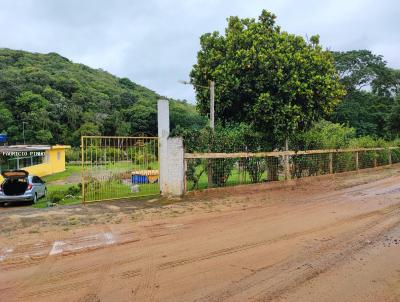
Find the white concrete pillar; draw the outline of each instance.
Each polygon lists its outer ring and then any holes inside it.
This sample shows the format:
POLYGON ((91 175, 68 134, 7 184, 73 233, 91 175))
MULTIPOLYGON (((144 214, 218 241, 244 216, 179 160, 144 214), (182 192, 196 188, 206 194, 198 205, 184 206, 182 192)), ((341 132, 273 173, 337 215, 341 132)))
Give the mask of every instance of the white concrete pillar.
POLYGON ((165 190, 165 180, 168 174, 168 149, 167 142, 170 130, 169 117, 169 104, 168 100, 158 100, 158 127, 159 149, 159 180, 160 190, 162 194, 165 190))
POLYGON ((183 139, 180 137, 176 137, 174 138, 168 138, 167 143, 167 175, 164 179, 164 184, 163 188, 162 195, 167 196, 172 196, 176 197, 184 195, 184 181, 185 177, 184 160, 184 156, 183 139))
POLYGON ((158 100, 158 136, 159 138, 164 137, 168 138, 170 131, 169 108, 169 101, 167 100, 158 100))

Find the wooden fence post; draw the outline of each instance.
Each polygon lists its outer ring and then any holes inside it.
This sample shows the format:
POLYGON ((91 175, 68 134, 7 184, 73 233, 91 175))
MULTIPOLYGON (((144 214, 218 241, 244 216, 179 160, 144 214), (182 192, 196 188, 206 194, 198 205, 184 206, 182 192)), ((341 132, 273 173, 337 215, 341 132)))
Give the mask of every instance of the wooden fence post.
POLYGON ((186 159, 184 159, 184 195, 187 191, 187 172, 188 160, 186 159))
POLYGON ((389 147, 388 152, 388 161, 389 165, 392 165, 392 159, 391 150, 389 147))
POLYGON ((356 159, 355 157, 356 165, 356 171, 360 170, 359 169, 359 152, 357 152, 359 151, 355 152, 356 159))
POLYGON ((289 159, 289 155, 285 155, 284 157, 285 173, 285 180, 288 180, 290 176, 290 168, 289 159))
POLYGON ((332 174, 333 174, 333 153, 329 153, 329 173, 332 174))
POLYGON ((377 153, 378 152, 374 151, 374 165, 375 169, 377 166, 377 153))

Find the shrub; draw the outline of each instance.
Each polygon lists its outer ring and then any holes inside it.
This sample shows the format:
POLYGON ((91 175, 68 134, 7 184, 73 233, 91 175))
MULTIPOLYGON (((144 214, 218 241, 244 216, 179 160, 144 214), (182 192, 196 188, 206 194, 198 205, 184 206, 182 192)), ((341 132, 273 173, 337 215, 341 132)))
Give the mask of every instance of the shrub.
POLYGON ((68 193, 65 195, 79 196, 81 191, 81 189, 77 186, 71 186, 67 189, 66 193, 68 193))
POLYGON ((63 200, 66 194, 66 191, 58 190, 60 191, 54 191, 48 194, 48 200, 52 203, 58 203, 63 200))
POLYGON ((337 149, 346 148, 349 144, 350 141, 356 137, 356 132, 354 128, 347 127, 343 125, 330 122, 329 121, 321 120, 313 125, 313 126, 310 130, 300 134, 295 137, 291 138, 290 143, 290 147, 296 150, 304 150, 327 149, 337 149))
POLYGON ((246 170, 249 174, 252 183, 257 183, 261 181, 261 178, 267 167, 267 160, 264 158, 248 158, 244 159, 244 165, 246 170))

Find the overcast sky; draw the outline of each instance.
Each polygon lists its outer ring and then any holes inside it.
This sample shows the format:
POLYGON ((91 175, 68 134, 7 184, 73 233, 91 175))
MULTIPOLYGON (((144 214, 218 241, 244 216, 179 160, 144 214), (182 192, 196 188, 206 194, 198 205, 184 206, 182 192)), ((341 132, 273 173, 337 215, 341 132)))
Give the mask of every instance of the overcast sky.
POLYGON ((400 68, 400 2, 396 0, 262 0, 68 0, 0 0, 0 47, 12 48, 44 53, 57 52, 75 62, 83 63, 95 68, 101 68, 121 77, 126 77, 163 95, 170 97, 195 101, 193 90, 189 87, 182 85, 177 81, 187 79, 199 48, 199 38, 201 34, 217 30, 224 32, 227 16, 236 15, 242 17, 257 17, 264 8, 276 14, 278 23, 285 31, 302 35, 320 34, 322 46, 335 50, 368 49, 383 56, 391 67, 400 68))

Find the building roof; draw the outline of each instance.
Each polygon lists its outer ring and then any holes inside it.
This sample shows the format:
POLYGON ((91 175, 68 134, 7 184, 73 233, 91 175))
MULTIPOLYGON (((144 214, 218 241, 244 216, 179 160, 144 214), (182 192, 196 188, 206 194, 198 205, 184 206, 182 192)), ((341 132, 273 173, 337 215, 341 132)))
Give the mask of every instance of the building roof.
POLYGON ((11 145, 9 146, 0 146, 0 153, 21 152, 22 152, 43 151, 53 149, 67 149, 71 148, 70 146, 66 145, 57 145, 53 146, 47 145, 11 145))
POLYGON ((50 149, 69 149, 72 147, 68 145, 54 145, 50 147, 52 148, 50 149))

